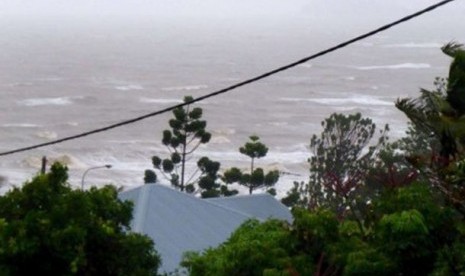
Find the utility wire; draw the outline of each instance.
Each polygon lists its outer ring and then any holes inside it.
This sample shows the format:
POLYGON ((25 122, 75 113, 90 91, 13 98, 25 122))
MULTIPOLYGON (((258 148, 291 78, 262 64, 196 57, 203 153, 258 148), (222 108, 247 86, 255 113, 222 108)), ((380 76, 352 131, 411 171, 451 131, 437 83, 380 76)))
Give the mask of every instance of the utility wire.
POLYGON ((385 25, 367 33, 361 35, 315 54, 304 58, 289 64, 257 76, 222 89, 205 95, 184 103, 179 104, 134 118, 123 121, 104 127, 85 132, 44 143, 16 149, 0 153, 0 156, 4 156, 39 148, 72 140, 98 133, 107 131, 116 128, 127 125, 174 110, 174 109, 179 108, 222 94, 243 86, 253 83, 291 68, 340 49, 381 32, 431 11, 456 0, 446 0, 437 3, 393 22, 385 25))

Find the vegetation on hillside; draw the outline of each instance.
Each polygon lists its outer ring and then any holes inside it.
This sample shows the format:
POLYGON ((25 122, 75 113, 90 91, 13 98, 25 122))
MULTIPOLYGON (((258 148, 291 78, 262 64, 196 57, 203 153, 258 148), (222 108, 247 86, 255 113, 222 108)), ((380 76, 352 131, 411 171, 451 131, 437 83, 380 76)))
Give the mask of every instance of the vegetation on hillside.
POLYGON ((185 255, 182 265, 194 276, 199 275, 465 275, 465 61, 465 51, 461 45, 451 43, 442 48, 444 52, 453 58, 448 79, 436 79, 436 89, 432 91, 422 89, 419 98, 399 99, 395 105, 411 119, 406 137, 392 143, 387 142, 387 126, 378 135, 378 142, 370 145, 369 141, 375 135, 375 127, 369 118, 362 118, 360 114, 351 115, 333 114, 323 122, 324 130, 320 136, 313 136, 310 143, 313 155, 310 159, 310 177, 308 183, 296 183, 283 202, 293 207, 293 223, 272 220, 261 222, 255 220, 247 221, 222 245, 199 252, 190 252, 185 255))
POLYGON ((120 201, 117 197, 117 189, 111 185, 99 189, 93 188, 87 191, 71 189, 67 184, 67 168, 55 163, 51 168, 51 173, 39 175, 22 187, 13 189, 0 198, 0 275, 156 275, 160 262, 160 258, 154 248, 153 241, 146 236, 130 232, 129 224, 132 217, 132 203, 120 201))

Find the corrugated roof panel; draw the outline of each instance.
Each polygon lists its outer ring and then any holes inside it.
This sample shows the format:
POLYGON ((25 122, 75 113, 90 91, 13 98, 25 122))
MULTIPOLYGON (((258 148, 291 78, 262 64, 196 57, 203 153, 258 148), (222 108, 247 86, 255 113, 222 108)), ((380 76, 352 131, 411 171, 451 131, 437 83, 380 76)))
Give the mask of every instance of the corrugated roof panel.
POLYGON ((288 208, 273 197, 269 194, 258 194, 254 195, 239 196, 229 197, 215 198, 205 199, 211 202, 219 205, 245 213, 251 216, 259 219, 264 220, 271 218, 279 219, 289 221, 287 222, 292 222, 293 218, 288 208))
POLYGON ((242 196, 231 198, 221 198, 205 200, 172 189, 163 185, 150 184, 128 191, 122 192, 119 197, 124 200, 130 200, 134 202, 134 217, 132 223, 133 231, 144 233, 153 239, 157 250, 162 258, 162 265, 159 272, 171 272, 178 268, 184 252, 189 251, 199 251, 219 245, 228 239, 232 232, 246 220, 252 218, 265 219, 271 217, 289 220, 290 212, 271 196, 242 196))

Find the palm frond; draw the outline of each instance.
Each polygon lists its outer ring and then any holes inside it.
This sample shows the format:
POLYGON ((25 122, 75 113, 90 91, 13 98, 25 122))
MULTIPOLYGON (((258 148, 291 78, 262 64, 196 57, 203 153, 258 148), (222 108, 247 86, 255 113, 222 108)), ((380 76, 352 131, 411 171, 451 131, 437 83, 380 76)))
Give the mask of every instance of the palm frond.
POLYGON ((441 47, 441 49, 443 52, 445 54, 453 58, 455 57, 457 53, 461 51, 465 51, 464 47, 463 49, 463 44, 458 43, 453 41, 452 41, 441 47))
POLYGON ((440 129, 441 115, 442 117, 443 112, 447 107, 447 103, 441 93, 437 92, 432 92, 421 88, 421 96, 417 98, 410 98, 398 99, 394 105, 405 114, 416 128, 426 133, 433 133, 438 134, 440 129))

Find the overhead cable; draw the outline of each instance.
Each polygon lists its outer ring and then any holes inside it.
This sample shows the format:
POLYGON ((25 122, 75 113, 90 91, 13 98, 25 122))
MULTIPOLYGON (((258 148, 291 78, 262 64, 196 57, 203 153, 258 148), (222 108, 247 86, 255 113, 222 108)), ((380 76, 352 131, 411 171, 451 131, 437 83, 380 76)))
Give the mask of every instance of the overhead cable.
POLYGON ((421 15, 434 10, 456 0, 444 0, 421 10, 404 17, 398 20, 361 35, 341 43, 337 45, 312 55, 273 70, 235 84, 217 91, 207 94, 186 102, 175 105, 150 113, 141 116, 126 120, 110 125, 78 134, 62 138, 47 142, 8 151, 0 153, 0 156, 3 156, 31 150, 80 138, 102 132, 134 123, 145 119, 163 114, 173 110, 179 108, 231 91, 243 86, 256 82, 309 61, 340 49, 359 41, 391 28, 395 26, 415 18, 421 15))

